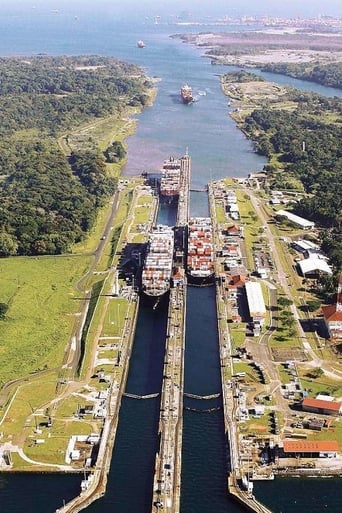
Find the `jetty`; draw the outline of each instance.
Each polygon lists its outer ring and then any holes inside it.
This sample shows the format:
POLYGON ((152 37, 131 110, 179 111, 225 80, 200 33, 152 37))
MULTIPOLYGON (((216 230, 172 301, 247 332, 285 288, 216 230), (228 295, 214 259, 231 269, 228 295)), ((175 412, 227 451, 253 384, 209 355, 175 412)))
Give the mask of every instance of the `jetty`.
POLYGON ((160 412, 159 425, 160 446, 156 456, 153 495, 152 513, 161 509, 165 512, 179 513, 180 504, 180 487, 183 419, 183 392, 184 370, 184 343, 186 311, 186 284, 170 290, 169 316, 167 330, 167 336, 160 412))
POLYGON ((179 195, 178 204, 176 226, 179 227, 183 227, 187 226, 189 217, 189 190, 190 184, 191 162, 191 157, 186 153, 181 159, 180 187, 180 191, 179 195))
POLYGON ((156 456, 153 492, 152 513, 161 510, 166 513, 179 513, 180 507, 181 466, 183 419, 184 354, 186 319, 186 296, 187 284, 184 269, 185 254, 184 235, 189 216, 189 191, 191 164, 191 157, 187 153, 181 160, 181 179, 175 232, 178 236, 174 254, 174 268, 178 270, 178 275, 174 278, 170 293, 168 316, 161 402, 159 421, 159 433, 160 443, 158 452, 156 456))

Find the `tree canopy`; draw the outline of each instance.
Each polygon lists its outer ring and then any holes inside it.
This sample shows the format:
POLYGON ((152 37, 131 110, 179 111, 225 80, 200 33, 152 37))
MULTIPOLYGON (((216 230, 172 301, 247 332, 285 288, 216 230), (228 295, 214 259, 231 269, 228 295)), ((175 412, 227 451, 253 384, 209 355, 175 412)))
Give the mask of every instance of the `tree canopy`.
MULTIPOLYGON (((149 84, 148 80, 136 66, 119 62, 115 58, 92 57, 37 57, 26 59, 0 57, 0 256, 51 254, 58 254, 68 251, 73 243, 80 241, 94 224, 97 210, 109 195, 115 191, 116 179, 107 176, 104 154, 99 151, 76 151, 68 158, 62 153, 57 140, 58 136, 97 117, 118 116, 129 105, 145 105, 149 84)), ((117 144, 108 147, 108 155, 119 161, 125 156, 124 149, 117 144)))
POLYGON ((304 63, 269 63, 260 68, 264 71, 288 75, 292 77, 317 83, 328 87, 341 88, 342 86, 342 67, 340 62, 325 63, 315 62, 310 63, 306 62, 304 63))

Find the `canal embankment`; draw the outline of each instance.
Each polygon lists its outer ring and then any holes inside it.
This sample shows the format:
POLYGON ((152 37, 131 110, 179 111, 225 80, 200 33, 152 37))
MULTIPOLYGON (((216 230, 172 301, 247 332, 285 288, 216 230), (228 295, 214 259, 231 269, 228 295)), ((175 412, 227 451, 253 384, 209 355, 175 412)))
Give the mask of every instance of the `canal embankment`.
POLYGON ((101 298, 97 307, 101 311, 99 316, 94 312, 92 321, 97 325, 92 327, 94 335, 91 354, 88 358, 91 362, 91 371, 88 375, 94 377, 100 375, 109 385, 104 396, 106 398, 102 408, 103 413, 103 420, 98 447, 96 461, 92 468, 83 468, 84 478, 80 495, 58 509, 58 513, 76 513, 86 508, 93 502, 103 496, 106 490, 107 482, 117 430, 122 397, 125 391, 139 310, 140 300, 136 283, 132 282, 128 284, 119 279, 118 272, 120 257, 127 243, 139 243, 144 241, 156 219, 158 208, 158 199, 151 189, 144 186, 133 191, 133 198, 129 214, 123 227, 111 265, 103 284, 101 298), (99 354, 109 344, 110 350, 115 352, 114 360, 101 358, 99 354), (142 216, 141 209, 147 210, 144 227, 141 222, 142 216), (106 366, 106 376, 102 371, 106 366))
POLYGON ((222 257, 223 249, 222 227, 219 220, 216 208, 217 205, 212 184, 208 188, 210 213, 212 219, 215 261, 216 289, 216 300, 218 327, 218 338, 220 355, 221 381, 223 398, 224 422, 227 445, 229 452, 227 474, 227 484, 229 493, 249 511, 257 513, 272 513, 269 509, 255 499, 249 481, 249 476, 244 474, 241 462, 238 427, 237 425, 239 388, 234 378, 234 373, 232 355, 233 351, 230 330, 229 331, 228 300, 225 287, 224 266, 222 257))

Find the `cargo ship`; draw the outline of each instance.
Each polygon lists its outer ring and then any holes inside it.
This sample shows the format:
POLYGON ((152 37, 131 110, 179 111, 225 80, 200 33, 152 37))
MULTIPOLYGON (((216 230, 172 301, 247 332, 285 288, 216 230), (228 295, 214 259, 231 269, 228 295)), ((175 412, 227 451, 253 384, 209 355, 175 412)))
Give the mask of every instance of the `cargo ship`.
POLYGON ((179 195, 180 191, 181 177, 181 161, 174 157, 170 156, 169 159, 165 160, 161 171, 160 192, 161 201, 165 200, 168 204, 178 200, 179 195))
POLYGON ((198 217, 194 218, 190 218, 188 224, 187 262, 187 269, 188 283, 195 285, 210 285, 214 283, 214 257, 213 252, 212 229, 211 219, 206 217, 198 217))
POLYGON ((173 264, 174 232, 172 227, 164 225, 158 225, 153 228, 148 242, 147 253, 144 264, 142 274, 142 291, 144 299, 152 302, 155 307, 163 296, 169 291, 173 264))
POLYGON ((194 98, 193 97, 192 89, 188 84, 184 84, 181 88, 180 95, 181 93, 181 98, 183 102, 183 103, 187 104, 193 102, 194 98))

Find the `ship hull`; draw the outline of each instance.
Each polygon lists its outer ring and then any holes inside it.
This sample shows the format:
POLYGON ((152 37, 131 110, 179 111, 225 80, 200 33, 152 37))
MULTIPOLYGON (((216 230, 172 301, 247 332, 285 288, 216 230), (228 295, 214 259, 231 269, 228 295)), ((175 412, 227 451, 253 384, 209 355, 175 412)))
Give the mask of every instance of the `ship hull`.
POLYGON ((144 307, 155 310, 158 309, 158 310, 162 309, 167 308, 169 300, 170 293, 170 289, 169 289, 160 295, 155 295, 147 294, 142 290, 141 295, 140 293, 141 305, 144 307))
POLYGON ((215 276, 213 272, 209 275, 205 276, 200 276, 191 274, 191 271, 187 270, 187 281, 188 285, 197 286, 201 287, 204 286, 209 286, 214 285, 215 280, 215 276))
POLYGON ((175 157, 171 157, 163 162, 163 166, 161 172, 161 176, 159 192, 160 198, 162 202, 169 204, 174 203, 178 201, 180 189, 181 169, 181 161, 175 157))

